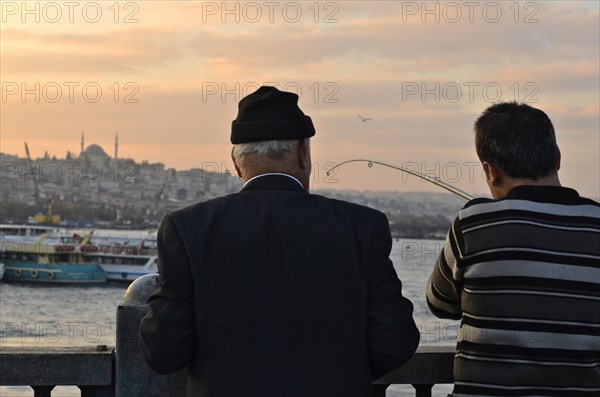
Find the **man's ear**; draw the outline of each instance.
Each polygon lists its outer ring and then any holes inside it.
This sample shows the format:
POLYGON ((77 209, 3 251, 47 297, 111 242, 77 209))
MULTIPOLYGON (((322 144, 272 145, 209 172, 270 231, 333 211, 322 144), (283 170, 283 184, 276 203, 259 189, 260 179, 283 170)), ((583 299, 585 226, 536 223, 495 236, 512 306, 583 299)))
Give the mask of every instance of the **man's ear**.
POLYGON ((490 185, 495 186, 500 186, 502 178, 502 173, 498 167, 492 163, 485 161, 482 163, 486 179, 490 185))
POLYGON ((238 176, 239 177, 243 179, 241 171, 238 165, 237 164, 235 159, 233 155, 234 151, 234 148, 232 148, 231 155, 232 160, 237 174, 238 176))
POLYGON ((304 138, 299 141, 298 146, 297 155, 298 153, 298 163, 302 169, 306 169, 310 167, 308 154, 309 146, 308 142, 308 138, 304 138))
POLYGON ((558 146, 556 146, 556 161, 555 159, 556 165, 556 170, 557 172, 560 168, 561 164, 561 152, 558 146))

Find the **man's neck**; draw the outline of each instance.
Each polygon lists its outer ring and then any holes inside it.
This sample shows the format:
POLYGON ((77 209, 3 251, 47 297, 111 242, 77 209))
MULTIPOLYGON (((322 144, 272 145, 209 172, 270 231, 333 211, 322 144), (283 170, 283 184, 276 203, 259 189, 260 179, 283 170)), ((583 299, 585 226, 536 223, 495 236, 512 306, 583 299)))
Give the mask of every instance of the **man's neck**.
POLYGON ((496 191, 492 191, 492 194, 495 199, 503 198, 507 195, 509 191, 516 187, 529 185, 530 186, 562 186, 557 173, 552 174, 542 178, 534 179, 518 179, 512 178, 505 176, 504 182, 501 187, 497 187, 496 191))

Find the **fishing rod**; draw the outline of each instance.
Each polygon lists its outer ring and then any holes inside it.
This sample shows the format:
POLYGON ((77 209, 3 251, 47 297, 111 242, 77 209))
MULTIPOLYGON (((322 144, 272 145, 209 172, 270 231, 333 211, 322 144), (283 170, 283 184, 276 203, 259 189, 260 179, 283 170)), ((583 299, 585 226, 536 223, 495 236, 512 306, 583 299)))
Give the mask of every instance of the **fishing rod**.
POLYGON ((374 160, 364 159, 352 159, 336 164, 325 172, 328 177, 332 171, 339 168, 343 165, 355 162, 367 162, 369 168, 372 168, 373 164, 377 164, 407 173, 418 177, 445 189, 465 199, 470 200, 476 197, 459 189, 443 181, 436 177, 434 178, 416 171, 407 169, 399 166, 374 160))

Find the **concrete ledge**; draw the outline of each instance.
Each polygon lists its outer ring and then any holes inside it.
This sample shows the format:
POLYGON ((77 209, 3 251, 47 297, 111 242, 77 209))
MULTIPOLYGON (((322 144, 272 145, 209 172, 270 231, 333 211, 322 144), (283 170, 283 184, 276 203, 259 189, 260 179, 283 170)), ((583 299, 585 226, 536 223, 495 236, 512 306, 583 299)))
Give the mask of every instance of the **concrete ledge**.
MULTIPOLYGON (((110 385, 114 383, 112 377, 115 353, 114 348, 108 348, 104 351, 99 351, 94 347, 54 347, 50 346, 16 347, 0 347, 0 385, 110 385)), ((403 384, 434 384, 453 383, 453 363, 455 351, 455 346, 426 346, 419 347, 416 354, 402 367, 374 381, 374 385, 403 384)), ((138 360, 134 363, 129 364, 131 371, 136 372, 147 369, 144 360, 138 360)), ((153 373, 154 380, 168 378, 153 373)), ((173 377, 182 377, 183 373, 173 377)))
POLYGON ((99 351, 96 347, 57 347, 47 346, 41 347, 37 346, 29 347, 9 347, 1 346, 0 351, 0 385, 28 385, 32 386, 43 385, 76 385, 80 386, 93 385, 110 385, 114 383, 112 378, 114 349, 108 348, 99 351))

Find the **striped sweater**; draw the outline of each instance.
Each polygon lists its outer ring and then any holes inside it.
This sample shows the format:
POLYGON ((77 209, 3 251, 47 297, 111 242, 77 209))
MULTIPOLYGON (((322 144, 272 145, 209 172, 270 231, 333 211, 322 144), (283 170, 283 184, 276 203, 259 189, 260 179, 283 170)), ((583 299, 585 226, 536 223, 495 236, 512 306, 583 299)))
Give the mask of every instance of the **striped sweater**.
POLYGON ((434 315, 444 318, 461 319, 454 370, 454 396, 600 396, 600 203, 580 197, 575 190, 562 187, 538 186, 521 186, 513 189, 501 200, 475 199, 466 204, 454 222, 427 285, 427 302, 434 315))

